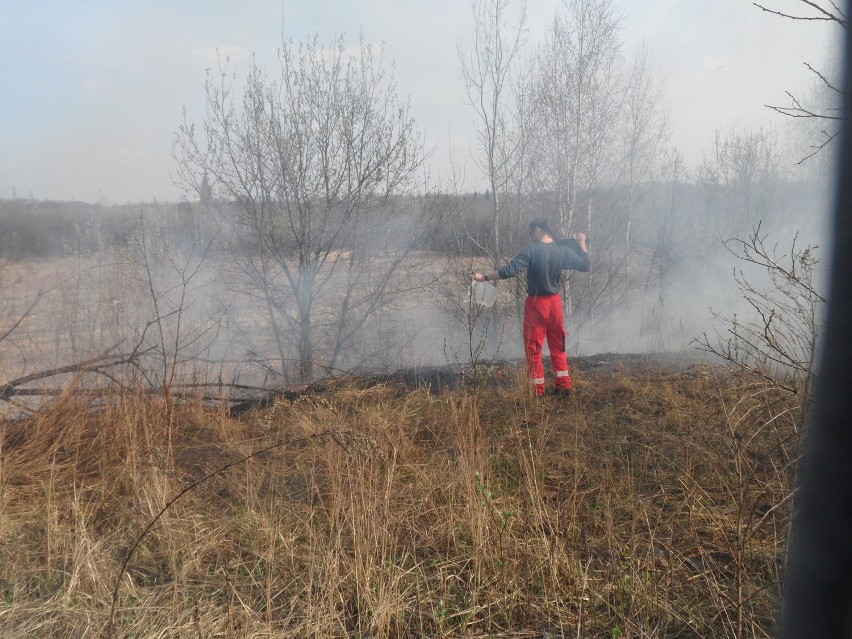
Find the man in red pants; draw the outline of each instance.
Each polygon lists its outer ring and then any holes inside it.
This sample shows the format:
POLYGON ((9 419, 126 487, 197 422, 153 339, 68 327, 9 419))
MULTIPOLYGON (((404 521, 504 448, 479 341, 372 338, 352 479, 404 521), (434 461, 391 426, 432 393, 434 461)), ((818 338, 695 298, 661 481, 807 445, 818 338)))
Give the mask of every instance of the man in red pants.
POLYGON ((523 335, 527 362, 528 380, 536 395, 541 397, 545 391, 543 356, 543 343, 547 340, 555 377, 555 395, 570 396, 572 385, 565 346, 566 335, 559 281, 562 269, 571 269, 586 272, 591 268, 585 234, 576 233, 571 236, 577 243, 556 243, 545 219, 535 219, 529 225, 531 242, 506 265, 495 272, 484 274, 475 272, 474 281, 488 281, 511 278, 526 269, 527 275, 527 298, 525 304, 523 335))

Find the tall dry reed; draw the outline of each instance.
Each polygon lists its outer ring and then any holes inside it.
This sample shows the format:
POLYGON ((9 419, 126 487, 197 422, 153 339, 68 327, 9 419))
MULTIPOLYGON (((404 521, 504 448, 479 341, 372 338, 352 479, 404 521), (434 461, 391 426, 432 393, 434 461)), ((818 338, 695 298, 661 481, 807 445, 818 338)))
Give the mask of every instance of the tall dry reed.
POLYGON ((752 379, 704 367, 682 372, 577 371, 578 390, 572 401, 530 399, 519 382, 515 386, 443 393, 350 381, 318 397, 285 402, 240 418, 190 402, 166 408, 160 399, 129 394, 101 403, 69 392, 25 421, 3 425, 0 477, 0 634, 5 637, 377 637, 460 636, 771 637, 783 563, 787 510, 799 420, 788 398, 752 379))

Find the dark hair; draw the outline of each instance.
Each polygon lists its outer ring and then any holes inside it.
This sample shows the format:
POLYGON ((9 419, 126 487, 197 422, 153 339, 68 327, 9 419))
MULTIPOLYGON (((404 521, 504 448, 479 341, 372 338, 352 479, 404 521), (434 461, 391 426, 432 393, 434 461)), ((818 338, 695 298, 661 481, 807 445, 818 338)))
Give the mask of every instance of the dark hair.
POLYGON ((529 224, 529 230, 531 234, 536 228, 540 228, 543 231, 552 236, 553 236, 553 233, 549 227, 546 218, 536 218, 531 220, 529 224))

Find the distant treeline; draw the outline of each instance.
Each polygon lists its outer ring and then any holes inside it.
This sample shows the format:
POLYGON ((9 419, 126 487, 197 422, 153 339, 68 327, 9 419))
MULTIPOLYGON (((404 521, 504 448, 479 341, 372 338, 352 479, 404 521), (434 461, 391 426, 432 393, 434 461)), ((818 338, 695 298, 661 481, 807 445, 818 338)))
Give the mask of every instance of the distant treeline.
MULTIPOLYGON (((585 210, 577 211, 573 231, 589 232, 597 254, 622 251, 629 243, 631 250, 660 250, 661 235, 666 236, 665 250, 695 256, 695 250, 717 250, 725 238, 744 235, 760 219, 767 228, 815 237, 823 230, 817 227, 821 217, 815 209, 814 185, 779 181, 768 201, 748 212, 739 202, 724 203, 725 188, 709 190, 693 182, 659 182, 642 187, 639 198, 619 186, 584 194, 585 210)), ((108 206, 78 202, 0 199, 0 259, 15 260, 94 255, 98 252, 122 246, 141 228, 140 219, 177 245, 207 242, 217 233, 216 216, 208 205, 196 202, 123 204, 108 206)), ((488 253, 494 234, 490 193, 454 195, 432 194, 428 205, 441 209, 441 223, 420 249, 453 256, 483 256, 488 253)), ((531 217, 546 217, 557 221, 555 197, 546 193, 504 199, 499 224, 504 257, 509 256, 528 240, 526 225, 531 217)), ((393 204, 413 211, 424 205, 424 198, 406 195, 393 204)))
POLYGON ((198 211, 193 209, 198 206, 187 202, 171 204, 149 203, 106 206, 81 202, 47 201, 24 199, 0 199, 0 259, 13 260, 66 257, 79 255, 88 256, 110 248, 125 245, 131 235, 139 229, 141 217, 161 219, 163 230, 176 237, 191 234, 198 211))

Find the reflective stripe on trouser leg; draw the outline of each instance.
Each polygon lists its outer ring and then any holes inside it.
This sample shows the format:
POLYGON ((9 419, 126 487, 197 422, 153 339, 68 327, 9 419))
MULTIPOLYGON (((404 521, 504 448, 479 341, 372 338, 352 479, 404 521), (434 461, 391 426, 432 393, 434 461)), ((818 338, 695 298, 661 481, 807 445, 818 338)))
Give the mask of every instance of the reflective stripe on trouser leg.
POLYGON ((569 370, 558 370, 553 372, 555 377, 554 382, 555 388, 559 390, 570 390, 573 386, 573 382, 569 370))

